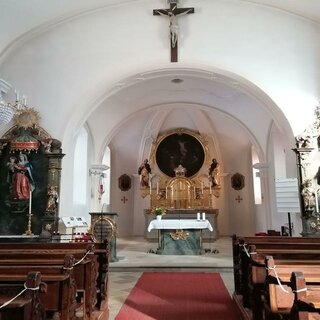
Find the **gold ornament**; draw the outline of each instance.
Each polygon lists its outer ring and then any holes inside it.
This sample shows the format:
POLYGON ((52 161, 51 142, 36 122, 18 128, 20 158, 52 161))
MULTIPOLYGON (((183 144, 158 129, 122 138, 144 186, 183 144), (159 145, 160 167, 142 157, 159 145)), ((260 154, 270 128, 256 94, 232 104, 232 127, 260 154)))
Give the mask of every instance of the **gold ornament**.
POLYGON ((16 125, 20 128, 25 128, 25 129, 38 125, 39 117, 39 113, 32 108, 25 108, 27 109, 22 109, 17 111, 14 116, 14 120, 16 125))

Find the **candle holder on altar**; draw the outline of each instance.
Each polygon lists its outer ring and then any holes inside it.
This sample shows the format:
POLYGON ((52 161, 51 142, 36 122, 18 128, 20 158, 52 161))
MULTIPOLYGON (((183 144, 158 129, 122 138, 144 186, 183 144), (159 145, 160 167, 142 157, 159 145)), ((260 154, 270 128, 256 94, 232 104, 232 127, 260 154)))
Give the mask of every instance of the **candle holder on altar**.
POLYGON ((33 215, 30 211, 27 216, 28 216, 28 220, 27 229, 24 234, 25 235, 33 235, 31 228, 31 220, 33 215))

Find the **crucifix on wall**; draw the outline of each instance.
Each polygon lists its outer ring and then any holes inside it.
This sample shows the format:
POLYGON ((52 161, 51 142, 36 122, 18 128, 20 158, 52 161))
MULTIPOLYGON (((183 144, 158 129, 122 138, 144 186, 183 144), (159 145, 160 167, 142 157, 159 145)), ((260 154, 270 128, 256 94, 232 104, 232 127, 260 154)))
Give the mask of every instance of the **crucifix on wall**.
POLYGON ((178 50, 177 46, 178 42, 178 31, 179 27, 177 21, 177 17, 180 16, 188 14, 194 13, 194 9, 193 7, 187 8, 178 8, 177 5, 177 0, 169 0, 170 4, 170 8, 168 9, 154 9, 153 11, 153 15, 158 15, 165 16, 169 17, 169 28, 170 36, 171 58, 171 62, 177 62, 178 60, 178 50))

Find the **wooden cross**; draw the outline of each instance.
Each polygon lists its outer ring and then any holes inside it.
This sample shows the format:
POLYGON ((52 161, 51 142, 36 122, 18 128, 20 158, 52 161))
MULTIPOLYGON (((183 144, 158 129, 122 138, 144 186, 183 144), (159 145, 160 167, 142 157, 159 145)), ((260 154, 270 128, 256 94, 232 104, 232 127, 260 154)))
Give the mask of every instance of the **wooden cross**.
POLYGON ((240 196, 239 194, 237 198, 234 199, 239 202, 237 203, 239 203, 243 200, 240 196))
POLYGON ((169 26, 170 36, 171 58, 171 62, 177 62, 178 60, 178 50, 177 46, 178 42, 178 31, 177 16, 180 16, 188 14, 194 13, 194 9, 193 7, 187 8, 178 8, 177 5, 177 0, 170 0, 170 8, 168 9, 154 9, 153 11, 153 15, 157 15, 168 16, 170 21, 169 26))
POLYGON ((125 204, 126 200, 127 202, 128 200, 124 195, 122 199, 121 197, 121 201, 125 204))

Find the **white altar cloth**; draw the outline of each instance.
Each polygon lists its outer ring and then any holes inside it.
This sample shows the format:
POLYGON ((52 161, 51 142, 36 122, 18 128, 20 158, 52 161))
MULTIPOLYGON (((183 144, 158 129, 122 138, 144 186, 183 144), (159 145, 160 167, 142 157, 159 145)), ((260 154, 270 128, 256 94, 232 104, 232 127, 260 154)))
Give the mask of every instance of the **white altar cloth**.
POLYGON ((208 220, 183 219, 167 219, 155 220, 157 219, 150 221, 148 228, 148 232, 149 232, 154 229, 175 229, 179 230, 192 229, 208 229, 213 232, 213 230, 212 226, 208 220))

